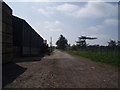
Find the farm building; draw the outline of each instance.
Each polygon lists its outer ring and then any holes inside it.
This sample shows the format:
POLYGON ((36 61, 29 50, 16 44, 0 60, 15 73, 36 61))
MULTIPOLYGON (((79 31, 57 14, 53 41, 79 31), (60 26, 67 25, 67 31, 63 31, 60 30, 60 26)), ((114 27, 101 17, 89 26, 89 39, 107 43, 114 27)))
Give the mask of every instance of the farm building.
POLYGON ((15 50, 14 54, 17 54, 14 56, 20 56, 18 55, 23 56, 42 56, 43 52, 43 45, 45 45, 44 40, 29 24, 24 20, 14 16, 12 18, 13 25, 12 23, 13 27, 13 42, 14 50, 15 50))
POLYGON ((6 3, 2 2, 2 36, 1 34, 2 38, 2 63, 4 63, 11 62, 13 59, 13 36, 12 21, 12 10, 6 3))
POLYGON ((47 51, 48 50, 48 46, 45 41, 31 26, 24 20, 12 15, 12 9, 4 2, 2 2, 2 19, 0 19, 2 23, 2 31, 0 33, 2 37, 2 43, 0 43, 2 46, 2 63, 4 63, 13 62, 14 58, 17 58, 27 56, 25 57, 38 56, 36 57, 40 56, 40 57, 44 56, 44 55, 47 51))

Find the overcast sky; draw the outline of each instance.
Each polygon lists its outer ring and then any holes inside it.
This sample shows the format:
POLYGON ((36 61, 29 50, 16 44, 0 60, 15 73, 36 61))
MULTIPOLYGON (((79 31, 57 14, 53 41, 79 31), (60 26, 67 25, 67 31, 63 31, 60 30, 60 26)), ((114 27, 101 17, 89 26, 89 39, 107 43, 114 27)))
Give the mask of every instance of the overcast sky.
POLYGON ((93 37, 97 37, 99 39, 93 40, 87 40, 87 44, 88 43, 91 45, 96 44, 105 45, 109 44, 107 42, 111 40, 118 40, 118 7, 117 3, 112 3, 114 2, 109 3, 105 2, 7 2, 7 4, 11 7, 13 11, 13 15, 14 15, 26 20, 43 38, 47 40, 47 41, 49 45, 50 39, 51 36, 53 39, 53 43, 55 46, 55 43, 58 39, 60 35, 61 34, 66 37, 68 41, 71 45, 76 43, 74 42, 77 41, 79 36, 84 35, 93 37))

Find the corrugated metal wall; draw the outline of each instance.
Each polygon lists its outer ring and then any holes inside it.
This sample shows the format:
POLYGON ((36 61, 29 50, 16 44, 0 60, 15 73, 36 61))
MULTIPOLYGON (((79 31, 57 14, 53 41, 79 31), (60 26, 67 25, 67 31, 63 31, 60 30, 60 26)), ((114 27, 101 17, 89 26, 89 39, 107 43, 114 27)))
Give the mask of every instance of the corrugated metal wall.
POLYGON ((31 54, 30 50, 31 44, 31 39, 30 41, 31 37, 30 39, 31 35, 31 28, 23 19, 22 24, 23 22, 23 27, 21 28, 22 32, 22 38, 21 36, 22 40, 22 55, 25 56, 30 56, 30 52, 31 54))
POLYGON ((30 56, 28 55, 33 56, 40 56, 41 52, 40 54, 40 49, 42 49, 42 47, 39 47, 43 45, 43 38, 40 38, 40 36, 29 24, 25 21, 23 21, 23 41, 22 46, 23 44, 22 48, 23 47, 22 51, 23 50, 22 54, 23 52, 23 56, 30 56))
MULTIPOLYGON (((21 55, 24 56, 40 56, 42 54, 41 50, 42 52, 43 41, 44 41, 42 37, 40 37, 40 36, 28 23, 24 20, 17 17, 13 16, 13 31, 14 31, 13 35, 13 39, 14 47, 16 47, 20 49, 21 49, 21 55)), ((15 56, 17 56, 16 54, 15 56)))
POLYGON ((20 57, 21 55, 22 49, 21 51, 22 47, 22 40, 21 35, 22 37, 22 32, 21 28, 23 27, 22 20, 18 20, 17 18, 12 16, 12 20, 13 34, 13 43, 14 53, 14 57, 20 57))
POLYGON ((44 45, 44 40, 30 25, 24 20, 14 16, 12 16, 12 10, 8 5, 3 2, 2 7, 2 20, 0 19, 2 23, 1 22, 2 27, 2 31, 0 32, 0 36, 2 36, 1 39, 2 37, 2 42, 0 42, 0 45, 2 45, 2 59, 3 63, 5 63, 13 61, 13 58, 24 56, 43 56, 43 55, 45 52, 47 48, 45 43, 44 45))
POLYGON ((12 48, 13 44, 13 37, 12 22, 12 11, 10 7, 3 2, 2 5, 2 62, 4 63, 9 62, 13 60, 13 46, 12 48))

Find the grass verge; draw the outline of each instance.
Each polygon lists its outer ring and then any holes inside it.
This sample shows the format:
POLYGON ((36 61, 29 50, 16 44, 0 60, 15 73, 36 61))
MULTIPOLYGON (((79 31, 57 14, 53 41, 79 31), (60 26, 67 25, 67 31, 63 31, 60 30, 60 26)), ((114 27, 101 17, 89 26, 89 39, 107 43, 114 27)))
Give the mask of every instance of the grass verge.
POLYGON ((80 56, 91 59, 92 61, 104 63, 112 65, 118 67, 120 70, 120 59, 119 61, 120 55, 112 53, 102 53, 98 52, 86 51, 75 51, 71 50, 66 52, 70 53, 68 54, 72 54, 75 55, 80 56))

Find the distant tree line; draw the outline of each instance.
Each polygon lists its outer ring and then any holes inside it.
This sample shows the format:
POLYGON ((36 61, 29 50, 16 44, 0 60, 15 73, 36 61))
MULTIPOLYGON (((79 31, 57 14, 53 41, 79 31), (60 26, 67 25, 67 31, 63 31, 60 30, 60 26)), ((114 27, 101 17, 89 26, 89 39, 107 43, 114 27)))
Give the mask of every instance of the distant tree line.
POLYGON ((112 51, 117 52, 119 49, 120 51, 120 41, 116 41, 112 40, 109 41, 107 46, 100 46, 99 44, 95 45, 88 45, 85 40, 87 39, 94 40, 92 39, 96 39, 98 38, 86 37, 84 36, 78 38, 80 39, 76 42, 77 43, 71 46, 70 45, 69 43, 68 45, 68 40, 62 35, 60 35, 60 36, 57 42, 56 41, 57 49, 64 50, 84 50, 93 51, 108 52, 114 52, 112 51))

